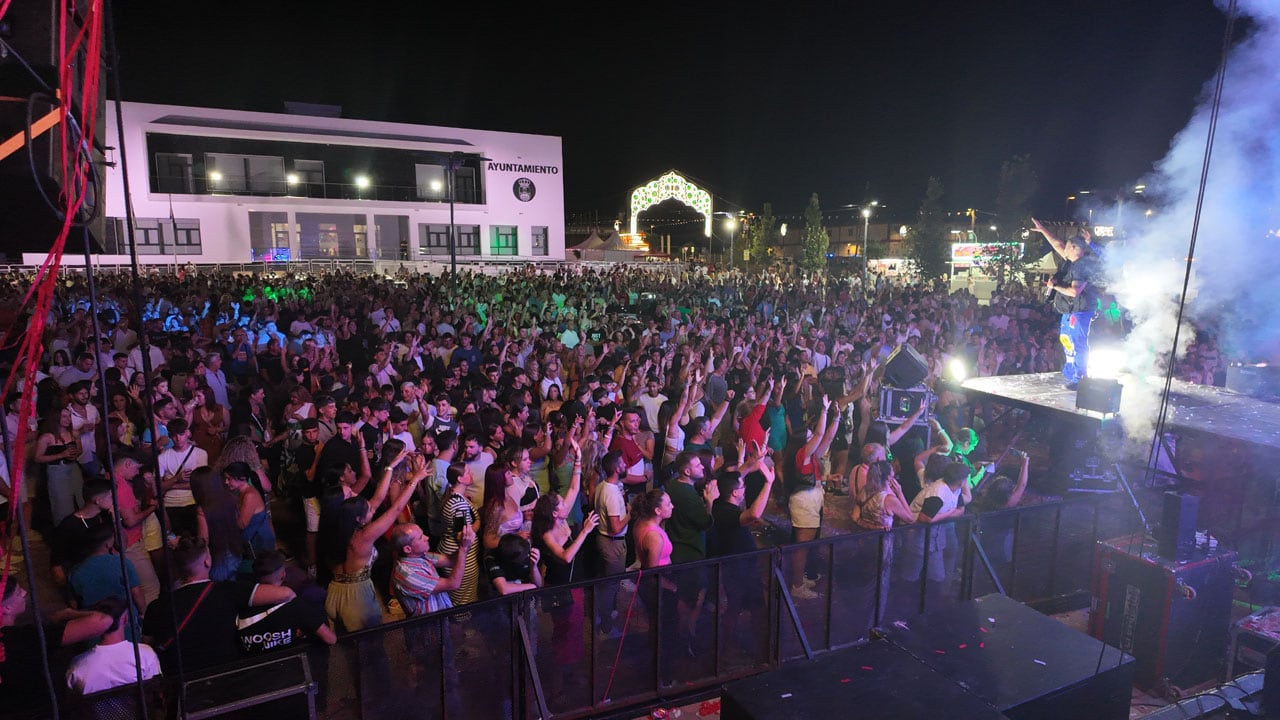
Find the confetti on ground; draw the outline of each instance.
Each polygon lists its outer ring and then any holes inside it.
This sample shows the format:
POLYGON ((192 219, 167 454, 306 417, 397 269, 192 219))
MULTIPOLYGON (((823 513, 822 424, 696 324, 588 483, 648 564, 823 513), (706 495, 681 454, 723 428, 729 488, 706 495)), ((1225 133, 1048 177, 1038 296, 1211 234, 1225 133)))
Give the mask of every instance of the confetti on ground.
POLYGON ((940 649, 936 649, 938 650, 935 650, 935 654, 943 655, 946 654, 946 651, 940 649))
POLYGON ((989 631, 984 627, 980 627, 979 629, 981 633, 986 633, 989 631))
POLYGON ((721 701, 718 699, 705 701, 701 704, 698 711, 698 715, 701 717, 705 717, 719 714, 721 709, 721 701))
POLYGON ((985 642, 980 642, 979 644, 979 648, 985 648, 985 642))
POLYGON ((967 644, 961 644, 957 647, 960 649, 964 649, 967 648, 967 644))
POLYGON ((860 667, 864 671, 872 671, 874 667, 865 665, 860 667))
POLYGON ((899 620, 892 623, 894 627, 904 630, 908 630, 909 628, 906 622, 899 620))
POLYGON ((785 693, 780 695, 780 697, 784 699, 790 698, 792 697, 792 693, 785 693))
POLYGON ((842 683, 847 683, 851 682, 851 679, 846 677, 847 678, 843 678, 839 681, 842 683))
POLYGON ((1035 663, 1044 666, 1048 664, 1044 661, 1037 659, 1034 660, 1035 663))
POLYGON ((986 619, 988 619, 988 622, 993 624, 996 622, 995 619, 996 618, 990 617, 986 619))

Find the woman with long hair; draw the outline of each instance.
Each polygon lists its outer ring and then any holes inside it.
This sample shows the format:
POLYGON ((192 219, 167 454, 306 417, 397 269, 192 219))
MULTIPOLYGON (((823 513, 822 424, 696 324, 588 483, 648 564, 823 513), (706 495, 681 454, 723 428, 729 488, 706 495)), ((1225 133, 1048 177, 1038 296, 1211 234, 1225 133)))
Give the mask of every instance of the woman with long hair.
MULTIPOLYGON (((459 547, 457 537, 464 526, 470 526, 478 535, 480 528, 479 515, 467 499, 467 489, 475 482, 465 462, 455 461, 446 470, 448 486, 442 505, 442 514, 446 521, 447 530, 439 541, 437 551, 444 555, 456 553, 459 547)), ((451 601, 455 606, 472 602, 477 599, 479 571, 480 543, 472 543, 466 562, 460 587, 450 592, 451 601)))
POLYGON ((542 402, 540 408, 540 417, 546 419, 554 412, 558 411, 562 408, 564 401, 562 391, 559 385, 553 384, 548 387, 547 397, 542 402))
MULTIPOLYGON (((411 473, 402 491, 380 514, 375 514, 375 506, 361 497, 352 497, 338 504, 330 535, 319 537, 322 556, 332 573, 325 600, 325 608, 331 622, 350 632, 382 624, 382 607, 370 576, 375 554, 374 542, 392 527, 426 473, 425 469, 411 473)), ((407 457, 403 453, 396 461, 383 469, 376 494, 379 505, 387 495, 394 468, 407 457)))
MULTIPOLYGON (((868 462, 861 486, 855 494, 855 509, 853 518, 857 527, 865 531, 891 530, 895 522, 910 523, 916 518, 896 478, 892 463, 884 459, 876 459, 868 462)), ((855 547, 853 561, 849 565, 855 572, 855 595, 861 597, 873 625, 878 623, 887 609, 891 579, 893 558, 893 544, 891 536, 877 541, 866 540, 855 547), (873 597, 877 604, 872 606, 873 597)))
POLYGON ((217 403, 212 389, 207 386, 198 386, 196 392, 197 405, 194 411, 191 428, 193 444, 205 451, 215 463, 220 456, 224 445, 225 435, 230 423, 229 410, 217 403))
POLYGON ((226 489, 235 496, 237 509, 237 526, 240 531, 242 545, 240 570, 246 574, 252 571, 252 563, 258 557, 276 549, 276 535, 263 496, 251 482, 256 473, 246 462, 232 462, 223 469, 222 476, 226 489))
POLYGON ((72 431, 72 414, 68 406, 44 415, 39 425, 34 460, 43 466, 51 513, 52 526, 56 527, 60 522, 83 504, 83 476, 78 460, 81 453, 80 438, 72 431))
POLYGON ((224 485, 220 474, 211 467, 205 466, 193 470, 190 477, 191 490, 197 506, 197 535, 208 543, 211 558, 210 579, 217 581, 234 580, 241 562, 241 532, 237 518, 237 501, 224 485))
POLYGON ((505 463, 495 462, 486 469, 484 487, 484 497, 481 513, 483 532, 483 544, 486 551, 495 550, 501 537, 506 534, 519 534, 523 526, 523 515, 516 500, 509 496, 508 489, 515 481, 518 470, 505 463))
MULTIPOLYGON (((581 453, 575 442, 570 453, 573 460, 572 479, 564 495, 552 492, 539 497, 534 509, 532 524, 532 546, 538 549, 545 570, 543 574, 544 588, 574 582, 577 556, 585 541, 599 523, 599 517, 594 511, 587 515, 581 529, 571 539, 570 510, 576 504, 580 489, 582 472, 581 453)), ((582 634, 584 595, 582 588, 544 595, 543 605, 552 618, 552 643, 556 672, 551 675, 553 690, 558 693, 564 682, 564 675, 582 660, 584 653, 582 634)), ((584 573, 576 575, 580 580, 584 573)))

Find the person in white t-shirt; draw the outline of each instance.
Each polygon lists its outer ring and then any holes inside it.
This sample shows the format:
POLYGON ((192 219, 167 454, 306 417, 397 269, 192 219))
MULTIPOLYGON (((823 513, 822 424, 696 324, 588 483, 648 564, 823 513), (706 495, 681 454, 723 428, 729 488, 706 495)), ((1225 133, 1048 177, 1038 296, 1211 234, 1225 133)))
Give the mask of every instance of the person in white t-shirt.
POLYGON ((158 464, 163 492, 163 505, 169 521, 170 531, 176 534, 196 535, 196 504, 189 482, 191 472, 195 469, 210 465, 206 451, 192 444, 189 425, 185 419, 178 418, 168 422, 166 426, 171 443, 170 447, 159 455, 158 464))
POLYGON ((127 602, 119 597, 111 596, 86 609, 107 615, 114 621, 96 645, 91 649, 75 657, 68 666, 66 680, 68 688, 78 695, 87 695, 136 682, 139 677, 144 681, 161 674, 160 664, 156 653, 150 645, 128 641, 125 636, 127 624, 127 602), (135 647, 139 662, 135 662, 135 647))

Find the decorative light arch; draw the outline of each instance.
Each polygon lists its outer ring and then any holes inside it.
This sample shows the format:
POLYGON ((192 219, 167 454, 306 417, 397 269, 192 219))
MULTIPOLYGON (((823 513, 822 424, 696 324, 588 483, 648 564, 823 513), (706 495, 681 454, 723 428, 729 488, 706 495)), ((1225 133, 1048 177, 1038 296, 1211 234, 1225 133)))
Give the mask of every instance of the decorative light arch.
POLYGON ((695 210, 704 216, 704 235, 710 238, 712 227, 712 202, 710 193, 694 184, 673 169, 660 177, 635 189, 631 194, 630 207, 630 232, 634 235, 637 231, 638 214, 643 211, 668 199, 676 199, 695 210))

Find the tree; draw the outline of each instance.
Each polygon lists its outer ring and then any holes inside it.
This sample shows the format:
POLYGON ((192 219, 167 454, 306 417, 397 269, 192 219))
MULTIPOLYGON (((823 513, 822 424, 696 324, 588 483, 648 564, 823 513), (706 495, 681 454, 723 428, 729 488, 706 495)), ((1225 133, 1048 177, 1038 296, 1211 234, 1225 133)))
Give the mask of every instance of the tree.
POLYGON ((777 227, 777 218, 772 215, 771 203, 765 203, 762 216, 753 218, 747 229, 743 244, 749 264, 756 267, 762 267, 770 264, 772 249, 777 246, 779 237, 777 227))
POLYGON ((815 192, 811 196, 808 206, 804 212, 805 226, 800 264, 803 269, 811 271, 820 270, 826 266, 830 242, 828 233, 824 225, 818 196, 815 192))
POLYGON ((944 218, 941 202, 944 192, 943 185, 937 177, 931 177, 928 181, 925 197, 919 211, 916 226, 911 230, 908 254, 908 259, 916 272, 925 280, 932 280, 946 273, 950 256, 948 231, 944 218))
POLYGON ((1029 202, 1039 189, 1038 177, 1031 162, 1030 155, 1017 155, 1002 163, 996 198, 996 209, 999 222, 1001 239, 1015 241, 1019 238, 1021 230, 1031 226, 1029 202))

